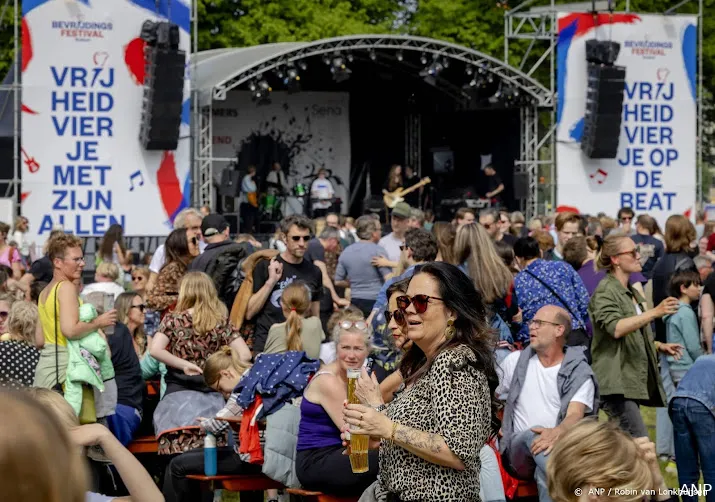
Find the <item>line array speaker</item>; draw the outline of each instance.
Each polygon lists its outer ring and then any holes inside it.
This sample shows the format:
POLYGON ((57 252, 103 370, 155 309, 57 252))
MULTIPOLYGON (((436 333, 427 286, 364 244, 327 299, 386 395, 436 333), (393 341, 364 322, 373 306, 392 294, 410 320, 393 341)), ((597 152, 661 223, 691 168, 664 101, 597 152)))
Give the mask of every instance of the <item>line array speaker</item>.
POLYGON ((625 85, 625 67, 596 64, 590 63, 588 67, 588 78, 586 112, 584 119, 584 129, 581 141, 581 149, 588 158, 615 158, 617 154, 621 127, 622 113, 625 85))
POLYGON ((145 48, 145 75, 142 105, 142 118, 139 139, 146 150, 175 150, 178 145, 184 89, 184 79, 186 60, 186 52, 178 50, 178 43, 173 42, 173 25, 169 23, 155 23, 154 29, 158 39, 148 42, 145 48))

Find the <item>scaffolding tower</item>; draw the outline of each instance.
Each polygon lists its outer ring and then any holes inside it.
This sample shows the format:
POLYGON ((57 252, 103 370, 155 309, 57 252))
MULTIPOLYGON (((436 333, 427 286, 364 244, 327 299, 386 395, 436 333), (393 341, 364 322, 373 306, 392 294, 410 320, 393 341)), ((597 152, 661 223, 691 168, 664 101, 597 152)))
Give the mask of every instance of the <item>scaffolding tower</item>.
MULTIPOLYGON (((529 186, 527 217, 548 213, 556 208, 556 181, 557 173, 556 150, 556 103, 558 99, 556 85, 556 52, 558 32, 557 15, 564 12, 580 12, 607 11, 617 3, 609 0, 590 1, 557 5, 555 0, 549 0, 549 4, 534 6, 537 0, 524 0, 504 13, 504 61, 540 83, 549 90, 549 99, 535 110, 536 118, 526 116, 531 110, 525 108, 522 112, 521 157, 515 164, 515 172, 528 174, 529 186)), ((684 6, 694 2, 698 3, 698 83, 697 87, 696 202, 702 202, 702 183, 703 161, 702 146, 703 124, 703 0, 681 0, 660 15, 677 15, 684 6)), ((630 11, 630 0, 621 3, 626 13, 630 11)))

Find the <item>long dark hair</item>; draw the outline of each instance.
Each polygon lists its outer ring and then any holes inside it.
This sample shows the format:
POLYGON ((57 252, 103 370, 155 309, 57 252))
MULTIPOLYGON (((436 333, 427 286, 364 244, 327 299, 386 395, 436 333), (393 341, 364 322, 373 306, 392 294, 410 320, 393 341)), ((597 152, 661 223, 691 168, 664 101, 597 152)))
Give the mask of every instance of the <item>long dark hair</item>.
POLYGON ((189 247, 186 228, 180 228, 172 231, 167 238, 165 245, 165 263, 162 268, 174 262, 180 262, 186 267, 192 258, 189 247))
POLYGON ((400 371, 406 384, 416 381, 429 372, 431 365, 438 354, 447 349, 462 345, 469 347, 476 359, 471 365, 486 376, 488 382, 491 402, 491 416, 492 434, 496 434, 500 427, 501 422, 497 415, 502 403, 496 398, 496 390, 499 384, 494 353, 496 344, 496 338, 487 321, 488 313, 481 294, 476 290, 471 280, 455 266, 441 262, 434 262, 423 265, 419 273, 426 273, 438 282, 440 295, 446 307, 457 314, 454 323, 455 335, 444 341, 437 349, 433 358, 427 358, 424 352, 414 343, 400 363, 400 371))
POLYGON ((119 224, 114 223, 109 227, 102 238, 99 249, 99 256, 104 260, 111 261, 113 258, 113 247, 115 242, 119 244, 120 249, 124 252, 126 251, 123 235, 123 227, 119 224))

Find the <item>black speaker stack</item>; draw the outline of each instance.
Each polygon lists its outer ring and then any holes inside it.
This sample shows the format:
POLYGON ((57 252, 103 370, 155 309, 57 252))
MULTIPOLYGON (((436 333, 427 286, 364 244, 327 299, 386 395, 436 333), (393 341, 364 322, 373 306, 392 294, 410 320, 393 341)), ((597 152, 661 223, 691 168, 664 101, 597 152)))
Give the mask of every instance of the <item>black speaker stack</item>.
POLYGON ((622 108, 624 96, 626 68, 615 64, 621 45, 616 42, 591 40, 586 42, 586 54, 588 70, 588 78, 586 108, 583 133, 581 141, 581 149, 587 157, 597 159, 616 158, 618 150, 622 116, 622 108))
POLYGON ((145 42, 145 76, 142 106, 142 118, 140 132, 140 140, 145 150, 177 150, 182 110, 186 56, 185 51, 179 50, 179 29, 177 25, 167 22, 155 22, 147 20, 142 27, 141 37, 145 42))

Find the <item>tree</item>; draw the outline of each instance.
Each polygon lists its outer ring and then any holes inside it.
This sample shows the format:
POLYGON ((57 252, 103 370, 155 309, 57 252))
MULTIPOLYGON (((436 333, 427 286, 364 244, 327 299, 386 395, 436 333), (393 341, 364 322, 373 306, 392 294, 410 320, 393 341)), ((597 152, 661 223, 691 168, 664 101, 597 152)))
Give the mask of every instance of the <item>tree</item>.
POLYGON ((199 49, 229 47, 242 47, 268 43, 313 40, 330 37, 362 33, 389 33, 396 24, 402 8, 400 0, 358 0, 352 1, 336 0, 199 0, 199 49))

